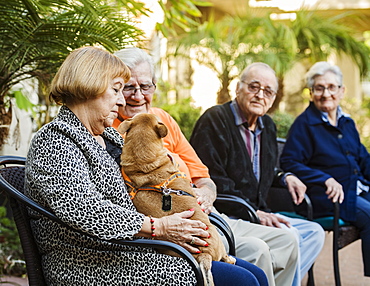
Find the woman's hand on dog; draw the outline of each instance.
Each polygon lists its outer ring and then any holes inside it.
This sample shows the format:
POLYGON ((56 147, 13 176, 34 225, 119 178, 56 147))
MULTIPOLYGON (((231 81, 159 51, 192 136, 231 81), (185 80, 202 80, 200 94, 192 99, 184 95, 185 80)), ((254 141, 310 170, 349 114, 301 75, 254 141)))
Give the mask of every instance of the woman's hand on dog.
POLYGON ((193 180, 193 182, 196 186, 196 188, 194 188, 195 193, 196 192, 198 204, 200 205, 203 211, 207 214, 208 214, 212 211, 213 203, 216 199, 217 194, 216 190, 216 186, 213 181, 209 178, 197 178, 193 180))
POLYGON ((210 234, 206 230, 208 229, 207 225, 202 222, 197 220, 188 219, 194 214, 194 210, 190 210, 156 219, 155 222, 155 228, 156 238, 162 240, 173 242, 183 247, 192 253, 200 253, 199 249, 195 246, 209 246, 202 238, 208 238, 210 234))

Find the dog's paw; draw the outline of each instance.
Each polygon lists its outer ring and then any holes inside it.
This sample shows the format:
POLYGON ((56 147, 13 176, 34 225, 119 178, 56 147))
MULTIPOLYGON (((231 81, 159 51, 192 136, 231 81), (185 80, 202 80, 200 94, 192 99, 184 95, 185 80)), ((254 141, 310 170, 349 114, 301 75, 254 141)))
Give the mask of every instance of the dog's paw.
POLYGON ((237 263, 236 262, 236 258, 232 257, 234 256, 227 255, 225 256, 220 260, 226 263, 233 264, 237 263))

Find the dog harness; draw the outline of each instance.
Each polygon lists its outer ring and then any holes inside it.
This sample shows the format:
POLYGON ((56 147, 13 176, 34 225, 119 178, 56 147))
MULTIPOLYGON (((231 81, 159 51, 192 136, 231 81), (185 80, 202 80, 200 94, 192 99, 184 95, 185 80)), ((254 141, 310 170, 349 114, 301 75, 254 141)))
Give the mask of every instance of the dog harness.
POLYGON ((181 190, 175 190, 166 187, 173 181, 178 178, 186 178, 186 174, 182 172, 178 171, 171 175, 167 180, 160 184, 156 185, 149 186, 137 188, 134 187, 133 183, 129 177, 125 173, 123 169, 121 170, 126 186, 128 187, 131 200, 133 200, 139 191, 151 191, 158 192, 163 194, 162 199, 162 211, 170 211, 172 208, 172 199, 171 194, 175 194, 180 196, 185 195, 194 197, 193 195, 185 191, 181 190))

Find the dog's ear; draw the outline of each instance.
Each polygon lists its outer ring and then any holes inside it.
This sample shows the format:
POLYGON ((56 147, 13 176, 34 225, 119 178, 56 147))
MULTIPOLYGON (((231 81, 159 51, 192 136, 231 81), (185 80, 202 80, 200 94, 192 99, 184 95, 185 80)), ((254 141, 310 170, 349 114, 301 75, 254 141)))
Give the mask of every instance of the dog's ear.
POLYGON ((161 122, 158 122, 157 126, 156 124, 156 133, 161 137, 159 138, 164 138, 167 134, 168 133, 168 129, 167 129, 166 125, 161 122))
POLYGON ((123 134, 128 131, 131 126, 131 119, 127 119, 125 120, 119 125, 117 129, 119 133, 123 134))

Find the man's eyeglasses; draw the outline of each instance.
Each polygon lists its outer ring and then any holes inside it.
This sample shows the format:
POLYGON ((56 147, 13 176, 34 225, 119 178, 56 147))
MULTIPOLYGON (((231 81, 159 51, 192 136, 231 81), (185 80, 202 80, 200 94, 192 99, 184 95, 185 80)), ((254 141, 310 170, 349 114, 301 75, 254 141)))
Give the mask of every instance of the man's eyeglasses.
POLYGON ((276 91, 275 91, 268 87, 262 87, 260 83, 256 82, 246 83, 248 82, 242 81, 240 81, 246 84, 247 84, 248 90, 250 93, 257 94, 261 91, 259 90, 263 90, 263 96, 269 99, 273 98, 276 94, 276 91))
POLYGON ((138 87, 131 85, 125 85, 123 89, 123 94, 127 96, 131 95, 136 94, 136 91, 140 89, 141 93, 144 95, 148 95, 153 94, 156 88, 156 86, 153 82, 153 84, 142 84, 138 87))
POLYGON ((340 85, 330 85, 327 87, 325 87, 321 85, 316 85, 312 87, 312 91, 313 95, 318 96, 322 96, 325 92, 325 90, 328 90, 329 94, 334 95, 338 92, 341 87, 340 85))

